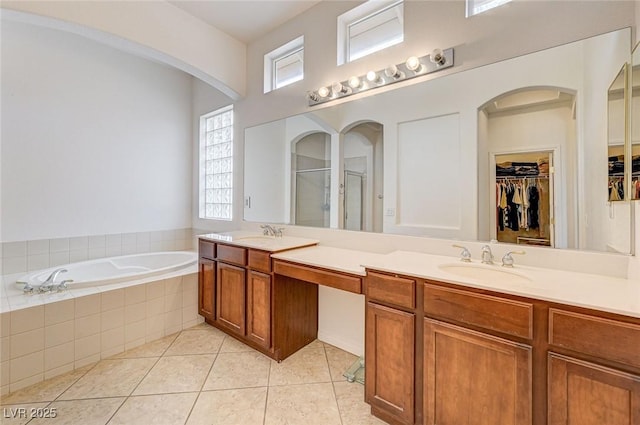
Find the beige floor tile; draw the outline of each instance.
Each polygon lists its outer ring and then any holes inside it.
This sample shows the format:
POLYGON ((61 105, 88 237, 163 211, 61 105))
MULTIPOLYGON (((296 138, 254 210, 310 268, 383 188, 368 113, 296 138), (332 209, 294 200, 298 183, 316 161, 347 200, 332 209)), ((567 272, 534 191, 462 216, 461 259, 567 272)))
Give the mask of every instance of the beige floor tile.
POLYGON ((149 373, 135 390, 133 395, 156 394, 178 392, 187 392, 200 391, 215 359, 216 355, 190 355, 186 356, 173 356, 161 358, 149 373))
POLYGON ((208 354, 217 353, 225 337, 223 333, 214 329, 214 331, 203 329, 205 330, 182 331, 165 353, 168 356, 192 354, 208 354))
POLYGON ((222 353, 218 354, 211 371, 204 385, 203 390, 226 389, 256 387, 265 387, 268 385, 269 371, 271 360, 259 353, 255 352, 240 352, 236 353, 222 353))
POLYGON ((184 424, 198 395, 197 391, 192 393, 152 395, 131 397, 130 396, 110 421, 108 425, 130 425, 134 424, 157 425, 169 425, 184 424))
POLYGON ((48 408, 55 409, 56 414, 56 418, 43 418, 35 419, 28 424, 31 425, 104 425, 124 401, 124 397, 108 398, 86 400, 58 401, 50 404, 48 408))
POLYGON ((33 413, 44 412, 44 410, 37 410, 39 409, 43 409, 49 404, 47 401, 43 403, 34 403, 10 405, 6 405, 2 407, 2 416, 0 416, 0 422, 4 425, 23 425, 28 423, 32 419, 33 413), (36 409, 35 411, 31 409, 36 409))
POLYGON ((338 348, 329 345, 325 345, 325 350, 328 362, 332 380, 335 381, 342 381, 347 379, 342 374, 347 370, 358 360, 358 356, 352 354, 338 348))
POLYGON ((237 352, 257 352, 256 350, 230 336, 226 336, 222 345, 219 351, 220 353, 237 352))
POLYGON ((334 388, 339 409, 343 424, 356 425, 383 425, 386 423, 370 414, 370 405, 364 402, 364 386, 358 383, 350 383, 345 381, 343 382, 334 382, 334 388))
POLYGON ((114 356, 111 358, 131 358, 154 357, 160 357, 175 340, 180 333, 176 333, 165 337, 145 344, 114 356))
POLYGON ((316 349, 323 348, 329 344, 327 344, 317 339, 302 348, 305 349, 316 349))
POLYGON ((311 348, 305 347, 279 363, 271 361, 270 377, 269 382, 269 386, 309 383, 330 382, 331 378, 325 354, 324 348, 311 348))
POLYGON ((61 394, 91 369, 93 365, 80 368, 72 371, 52 378, 2 397, 0 404, 5 405, 9 404, 42 402, 55 400, 61 394))
POLYGON ((316 384, 288 385, 284 386, 269 387, 268 394, 265 420, 264 425, 283 425, 287 424, 314 425, 342 425, 332 385, 331 383, 318 383, 316 384))
POLYGON ((267 393, 267 388, 252 388, 225 390, 219 391, 202 392, 199 397, 187 422, 187 425, 245 425, 262 424, 265 411, 265 404, 267 393))
POLYGON ((105 397, 128 396, 132 392, 158 360, 157 358, 141 358, 137 359, 108 359, 100 362, 66 391, 62 395, 59 399, 64 400, 105 397))
POLYGON ((184 329, 185 331, 198 330, 216 330, 218 329, 214 327, 205 322, 201 322, 201 323, 186 329, 184 329))

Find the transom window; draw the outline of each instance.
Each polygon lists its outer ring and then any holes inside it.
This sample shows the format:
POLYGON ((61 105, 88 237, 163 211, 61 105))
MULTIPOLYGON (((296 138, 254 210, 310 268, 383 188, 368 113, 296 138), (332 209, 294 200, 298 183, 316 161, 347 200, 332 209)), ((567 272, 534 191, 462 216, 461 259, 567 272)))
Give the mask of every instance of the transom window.
POLYGON ((265 93, 291 84, 304 78, 304 37, 302 36, 268 53, 264 57, 264 91, 265 93))
POLYGON ((466 0, 466 17, 470 17, 484 12, 507 3, 512 0, 466 0))
POLYGON ((232 220, 233 180, 233 107, 229 106, 200 117, 201 186, 200 197, 200 218, 222 220, 232 220))
POLYGON ((338 65, 350 62, 391 46, 403 42, 404 36, 403 1, 393 0, 395 1, 369 1, 343 14, 338 17, 338 65))

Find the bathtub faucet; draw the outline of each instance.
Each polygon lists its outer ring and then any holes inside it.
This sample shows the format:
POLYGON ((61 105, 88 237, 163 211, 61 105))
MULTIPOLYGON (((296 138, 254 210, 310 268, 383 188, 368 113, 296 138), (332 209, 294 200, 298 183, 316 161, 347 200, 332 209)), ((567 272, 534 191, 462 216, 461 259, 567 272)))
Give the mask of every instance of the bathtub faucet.
POLYGON ((58 276, 61 273, 65 273, 69 270, 62 268, 53 271, 49 276, 42 284, 39 288, 40 293, 41 292, 46 292, 58 287, 60 285, 54 285, 55 280, 58 276))

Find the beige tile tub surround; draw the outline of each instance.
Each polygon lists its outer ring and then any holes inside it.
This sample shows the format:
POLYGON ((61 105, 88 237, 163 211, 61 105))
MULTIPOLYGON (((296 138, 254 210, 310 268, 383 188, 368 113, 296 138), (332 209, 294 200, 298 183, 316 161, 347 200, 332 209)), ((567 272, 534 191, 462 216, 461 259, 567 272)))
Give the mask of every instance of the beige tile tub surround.
POLYGON ((99 258, 159 251, 190 250, 195 249, 197 237, 193 229, 189 228, 132 233, 93 235, 76 237, 7 242, 0 244, 0 263, 2 267, 2 274, 24 273, 70 263, 89 260, 99 258))
MULTIPOLYGON (((158 339, 158 347, 164 346, 160 354, 173 342, 160 339, 202 322, 202 318, 197 313, 197 272, 186 275, 69 299, 0 314, 1 323, 0 336, 0 394, 6 394, 44 380, 79 368, 158 339)), ((184 336, 183 344, 175 348, 185 354, 197 354, 197 343, 184 336)), ((217 350, 222 342, 220 337, 212 339, 213 347, 206 347, 217 350)), ((158 355, 156 350, 151 356, 158 355)))
MULTIPOLYGON (((274 361, 216 329, 204 323, 143 345, 86 367, 18 391, 0 399, 3 409, 27 406, 56 409, 57 418, 29 423, 114 425, 118 424, 203 425, 260 425, 264 424, 339 425, 375 425, 384 423, 370 415, 369 406, 364 403, 363 385, 348 383, 337 371, 345 364, 354 362, 357 357, 319 341, 314 342, 280 363, 274 361), (218 341, 197 354, 171 354, 183 352, 196 337, 218 341), (285 383, 284 377, 295 383, 285 383)), ((6 424, 25 423, 8 418, 6 424)))

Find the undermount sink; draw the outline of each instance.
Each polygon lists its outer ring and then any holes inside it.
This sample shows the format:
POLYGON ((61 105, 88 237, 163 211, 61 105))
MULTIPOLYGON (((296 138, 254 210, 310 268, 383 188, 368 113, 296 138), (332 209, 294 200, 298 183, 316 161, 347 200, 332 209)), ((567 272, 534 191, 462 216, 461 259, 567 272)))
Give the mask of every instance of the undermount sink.
POLYGON ((474 264, 468 264, 459 263, 455 264, 444 264, 439 266, 440 270, 460 277, 473 279, 482 281, 517 284, 524 284, 532 281, 531 279, 518 273, 500 268, 497 266, 474 264))

